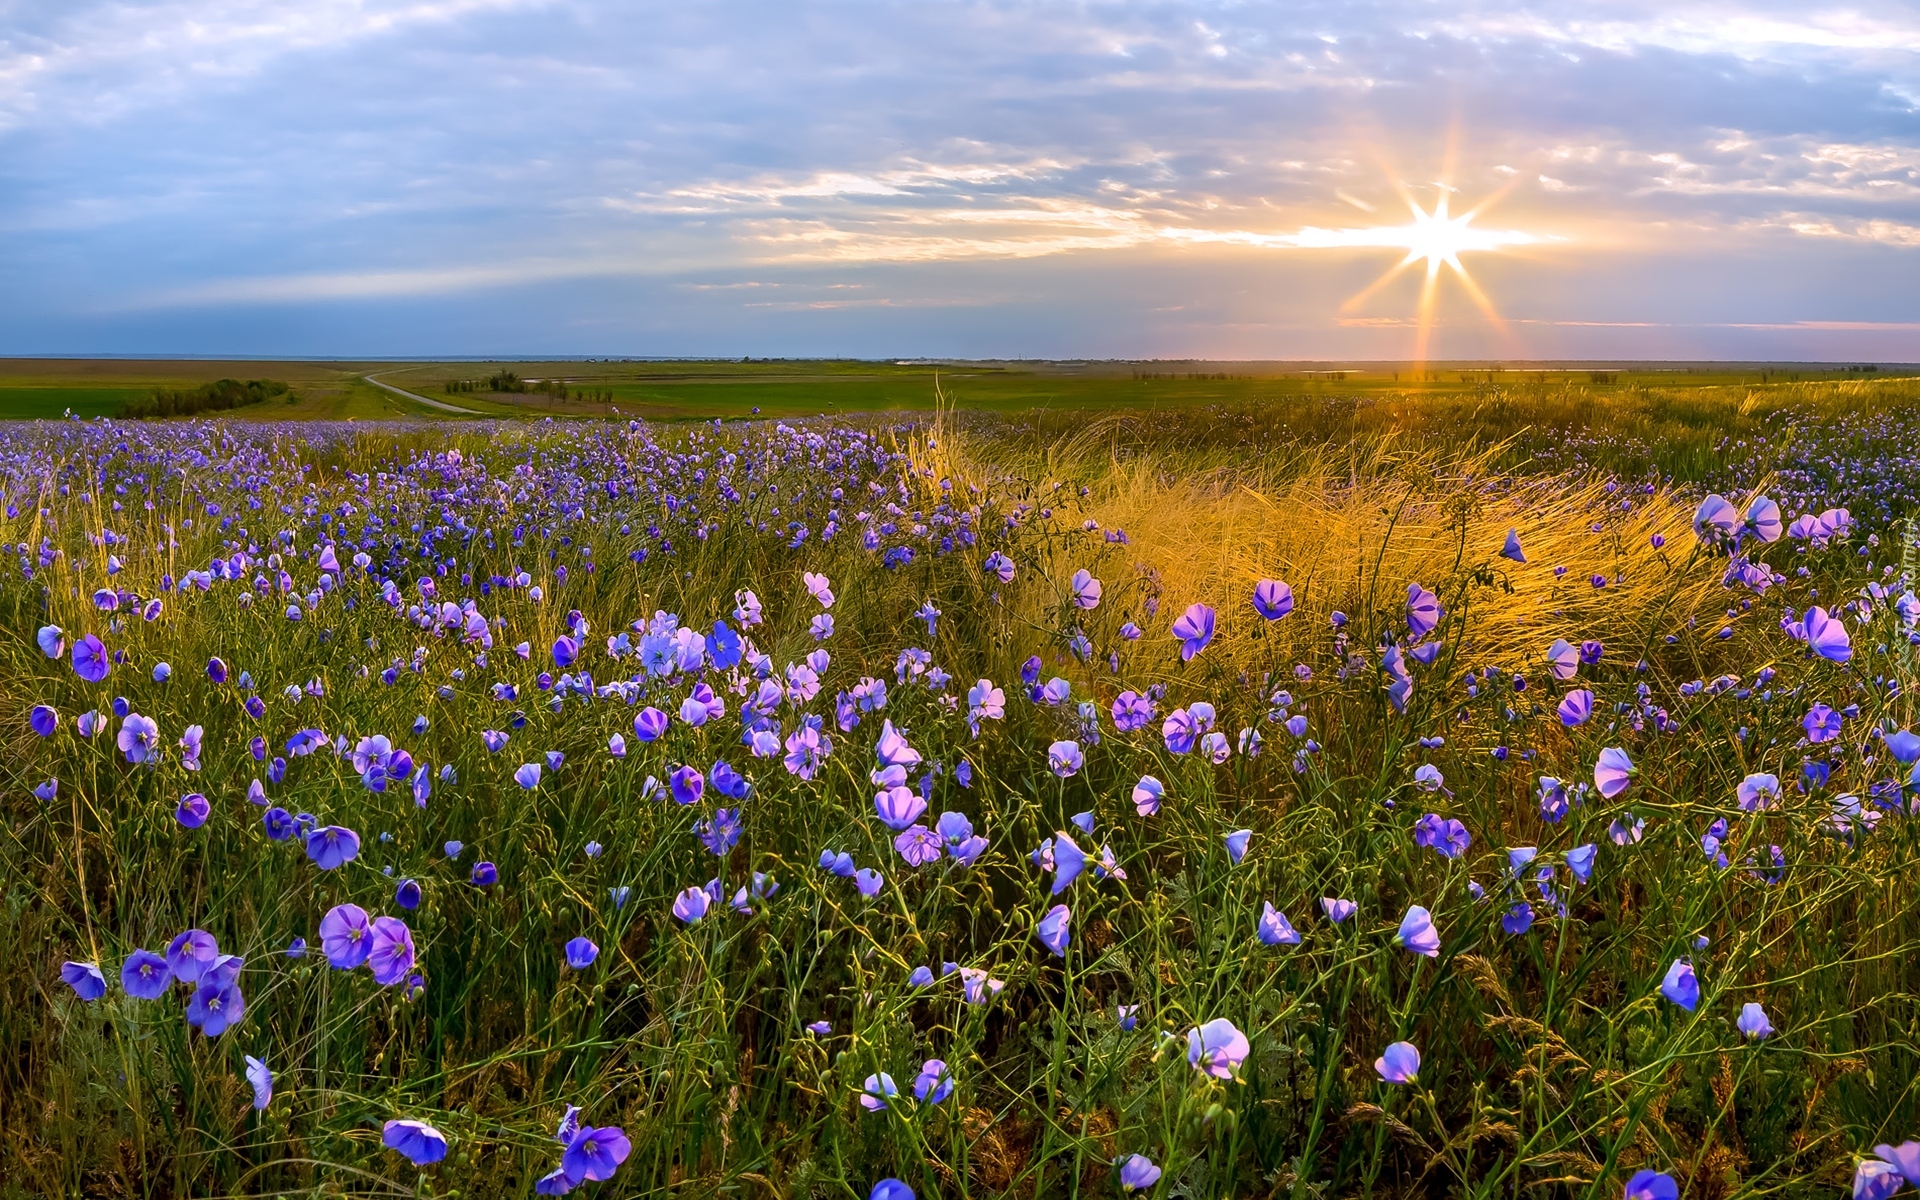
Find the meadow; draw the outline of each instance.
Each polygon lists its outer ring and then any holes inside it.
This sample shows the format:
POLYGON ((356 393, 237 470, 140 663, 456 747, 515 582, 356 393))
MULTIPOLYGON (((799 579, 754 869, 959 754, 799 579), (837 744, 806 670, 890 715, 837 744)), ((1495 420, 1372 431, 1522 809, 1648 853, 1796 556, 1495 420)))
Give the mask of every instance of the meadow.
MULTIPOLYGON (((1099 378, 1100 399, 1042 371, 920 382, 919 413, 787 396, 776 364, 710 420, 690 380, 605 382, 629 409, 533 419, 42 421, 0 427, 7 560, 0 576, 0 694, 8 697, 0 980, 0 1196, 1238 1196, 1886 1197, 1920 1176, 1916 713, 1920 382, 1895 378, 1293 380, 1099 378)), ((329 367, 346 397, 365 373, 464 405, 434 373, 329 367)))

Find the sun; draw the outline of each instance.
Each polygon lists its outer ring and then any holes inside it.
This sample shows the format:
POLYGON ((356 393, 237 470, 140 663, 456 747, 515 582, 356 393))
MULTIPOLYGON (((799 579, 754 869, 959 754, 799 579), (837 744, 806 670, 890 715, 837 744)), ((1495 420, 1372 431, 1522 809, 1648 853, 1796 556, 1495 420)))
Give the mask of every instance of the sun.
POLYGON ((1451 215, 1450 208, 1455 189, 1444 181, 1430 185, 1438 192, 1431 208, 1423 207, 1406 183, 1396 182, 1396 187, 1410 212, 1411 220, 1405 225, 1326 231, 1337 236, 1328 243, 1346 246, 1403 249, 1406 255, 1371 285, 1347 301, 1340 311, 1351 312, 1408 269, 1424 261, 1424 278, 1420 295, 1414 360, 1426 361, 1442 268, 1449 269, 1467 295, 1494 326, 1504 334, 1507 327, 1484 292, 1474 280, 1461 258, 1464 253, 1498 251, 1550 240, 1521 230, 1488 228, 1474 223, 1505 191, 1496 193, 1461 215, 1451 215))

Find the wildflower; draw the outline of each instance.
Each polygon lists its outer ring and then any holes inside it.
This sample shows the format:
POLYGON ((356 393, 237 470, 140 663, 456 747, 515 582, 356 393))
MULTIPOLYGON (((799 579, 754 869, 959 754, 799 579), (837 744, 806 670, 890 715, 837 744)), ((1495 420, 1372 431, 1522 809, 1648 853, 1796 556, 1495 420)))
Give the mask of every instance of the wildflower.
POLYGON ((704 791, 706 781, 704 775, 694 767, 682 764, 670 777, 669 784, 672 797, 676 803, 684 806, 693 804, 699 801, 704 791))
POLYGON ((489 861, 477 861, 470 872, 470 882, 474 887, 487 888, 494 886, 498 880, 498 870, 495 864, 489 861))
POLYGON ((1886 1200, 1898 1193, 1905 1183, 1905 1177, 1896 1165, 1879 1158, 1863 1159, 1857 1166, 1852 1185, 1852 1200, 1886 1200))
POLYGON ((686 888, 677 895, 671 907, 671 914, 684 924, 693 924, 705 916, 711 904, 712 898, 705 889, 697 886, 686 888))
POLYGON ((1594 770, 1595 785, 1604 798, 1612 799, 1624 792, 1627 788, 1635 768, 1624 750, 1609 746, 1601 751, 1594 770))
POLYGON ((652 706, 647 706, 634 718, 633 727, 636 736, 642 743, 650 743, 657 740, 666 733, 670 720, 666 713, 652 706))
POLYGON ((374 945, 372 924, 365 910, 350 902, 334 906, 321 920, 320 929, 322 951, 334 969, 352 969, 366 962, 374 945))
POLYGON ((1762 1006, 1756 1002, 1748 1002, 1744 1004, 1736 1025, 1740 1032, 1750 1039, 1764 1039, 1772 1034, 1773 1029, 1762 1006))
POLYGON ((116 745, 129 763, 136 764, 158 761, 160 741, 157 722, 140 714, 129 712, 124 716, 122 726, 116 737, 116 745))
POLYGON ((64 631, 57 625, 47 625, 39 628, 36 634, 36 643, 46 657, 50 659, 59 659, 65 652, 65 642, 64 631))
POLYGON ((1736 794, 1739 806, 1743 811, 1754 811, 1767 808, 1780 796, 1780 784, 1777 776, 1770 774, 1755 773, 1747 775, 1738 786, 1736 794))
POLYGON ((445 1136, 429 1124, 420 1121, 395 1119, 387 1121, 383 1128, 383 1145, 399 1153, 417 1166, 423 1166, 444 1160, 448 1149, 448 1142, 445 1136))
POLYGON ((1507 533, 1499 556, 1524 565, 1527 561, 1520 540, 1515 529, 1510 528, 1507 533))
POLYGON ((1356 911, 1357 904, 1349 900, 1323 897, 1320 902, 1323 911, 1329 920, 1337 924, 1342 923, 1356 911))
POLYGON ((955 1082, 944 1061, 939 1059, 929 1059, 924 1062, 915 1078, 913 1088, 916 1100, 937 1106, 953 1092, 955 1082))
POLYGON ((59 723, 58 713, 52 707, 37 704, 30 712, 29 723, 33 731, 40 737, 50 737, 57 730, 59 723))
POLYGON ((1512 905, 1502 917, 1502 928, 1511 936, 1522 936, 1530 929, 1535 917, 1531 905, 1523 900, 1512 905))
POLYGON ((1162 1169, 1143 1155, 1132 1154, 1119 1161, 1119 1177, 1124 1191, 1142 1190, 1152 1187, 1162 1176, 1162 1169))
POLYGON ((243 961, 237 956, 227 955, 218 959, 201 977, 187 1007, 186 1018, 188 1024, 199 1029, 204 1036, 217 1037, 238 1022, 245 1013, 245 1000, 237 985, 237 977, 243 961))
POLYGON ((1189 1063, 1196 1069, 1215 1078, 1225 1080, 1233 1076, 1250 1052, 1250 1044, 1246 1036, 1226 1018, 1218 1018, 1203 1025, 1190 1029, 1187 1035, 1189 1063))
POLYGON ((149 1000, 156 999, 165 994, 172 980, 172 973, 164 957, 144 949, 136 949, 125 960, 120 975, 123 991, 136 999, 149 1000))
POLYGON ((1269 946, 1299 944, 1302 939, 1283 913, 1276 910, 1270 902, 1264 902, 1263 911, 1256 924, 1256 936, 1261 943, 1269 946))
POLYGON ((313 829, 308 835, 306 841, 306 851, 309 858, 325 871, 335 869, 356 858, 360 847, 360 839, 354 831, 339 826, 326 826, 313 829))
POLYGON ((1825 703, 1816 703, 1809 710, 1803 719, 1802 726, 1809 742, 1817 744, 1832 740, 1839 736, 1843 720, 1842 716, 1825 703))
POLYGON ((1440 938, 1428 910, 1421 906, 1415 905, 1409 907, 1397 932, 1395 940, 1409 951, 1429 957, 1438 957, 1440 938))
POLYGON ((1670 966, 1662 982, 1660 989, 1663 995, 1673 1003, 1690 1012, 1696 1007, 1699 999, 1699 986, 1693 967, 1684 961, 1676 959, 1670 966))
POLYGON ((1591 843, 1587 843, 1576 847, 1566 852, 1565 860, 1568 867, 1581 884, 1589 882, 1597 853, 1597 846, 1591 843))
POLYGON ((1411 1042, 1397 1041, 1388 1046, 1374 1064, 1376 1071, 1382 1080, 1391 1084, 1405 1084, 1417 1081, 1421 1059, 1417 1049, 1411 1042))
POLYGON ((1073 741, 1056 741, 1048 747, 1048 764, 1051 771, 1060 778, 1068 778, 1078 773, 1085 763, 1079 744, 1073 741))
POLYGON ((907 1184, 895 1178, 886 1178, 877 1182, 871 1190, 868 1200, 915 1200, 914 1192, 907 1184))
POLYGON ((1150 775, 1143 775, 1132 789, 1131 798, 1139 815, 1147 817, 1158 813, 1164 794, 1164 785, 1156 778, 1150 775))
POLYGON ((1091 610, 1099 604, 1103 589, 1101 581, 1094 577, 1084 568, 1075 572, 1070 581, 1071 600, 1075 607, 1085 610, 1091 610))
POLYGON ((1067 905, 1061 904, 1050 909, 1036 925, 1036 936, 1043 946, 1056 956, 1064 958, 1070 940, 1069 931, 1071 912, 1067 905))
POLYGON ((820 604, 823 609, 830 609, 836 600, 831 588, 830 582, 825 575, 811 572, 803 572, 803 581, 807 590, 820 604))
POLYGON ((1294 606, 1294 598, 1291 587, 1283 581, 1264 579, 1255 584, 1251 604, 1260 616, 1269 621, 1279 620, 1290 613, 1294 606))
POLYGON ((940 837, 924 826, 916 824, 899 833, 895 838, 893 844, 896 850, 910 866, 919 867, 937 861, 943 853, 943 843, 940 837))
POLYGON ((1445 790, 1444 776, 1433 764, 1423 764, 1414 771, 1414 784, 1423 791, 1434 792, 1445 790))
POLYGON ((1678 1200, 1679 1194, 1677 1183, 1672 1177, 1655 1171, 1644 1169, 1636 1172, 1629 1180, 1625 1187, 1624 1200, 1678 1200))
POLYGON ((987 572, 995 575, 1004 583, 1011 583, 1015 576, 1016 567, 1013 561, 1005 555, 997 551, 990 554, 984 562, 983 566, 987 572))
POLYGON ((68 961, 62 964, 61 973, 62 978, 82 1001, 90 1003, 103 997, 108 987, 104 977, 96 964, 68 961))
POLYGON ((521 765, 514 773, 513 777, 516 783, 525 790, 531 791, 537 788, 541 777, 542 769, 540 765, 535 763, 527 763, 521 765))
POLYGON ((1847 663, 1853 655, 1850 640, 1844 625, 1838 618, 1831 617, 1826 609, 1819 606, 1813 606, 1807 612, 1804 623, 1808 645, 1819 656, 1835 663, 1847 663))
POLYGON ((110 659, 101 640, 93 634, 85 634, 73 643, 71 659, 74 672, 84 682, 96 684, 104 680, 111 669, 110 659))
POLYGON ((401 981, 415 962, 415 949, 409 928, 397 918, 382 916, 373 919, 367 961, 377 982, 382 986, 390 986, 401 981))
POLYGON ((1568 693, 1561 701, 1557 709, 1557 713, 1563 725, 1570 728, 1585 724, 1593 714, 1594 696, 1590 690, 1577 689, 1568 693))
POLYGON ((1173 622, 1172 635, 1181 641, 1181 656, 1183 661, 1189 661, 1206 648, 1214 636, 1216 619, 1215 610, 1206 604, 1195 603, 1173 622))
POLYGON ((1245 854, 1252 832, 1249 828, 1231 832, 1225 835, 1224 842, 1232 865, 1239 865, 1245 854))
POLYGON ((1579 663, 1579 652, 1564 639, 1556 639, 1549 648, 1546 655, 1550 674, 1556 679, 1563 681, 1572 679, 1577 675, 1579 663))
POLYGON ((204 794, 195 792, 183 795, 176 809, 175 817, 178 823, 187 829, 196 829, 203 825, 210 814, 210 803, 204 794))
POLYGON ((1407 622, 1410 635, 1416 641, 1422 639, 1436 627, 1444 615, 1444 609, 1440 604, 1436 595, 1417 583, 1413 583, 1408 586, 1407 605, 1407 622))
POLYGON ((272 1087, 274 1076, 263 1061, 251 1055, 245 1055, 245 1074, 254 1094, 253 1105, 256 1111, 263 1111, 269 1106, 272 1095, 272 1087))
POLYGON ((898 1096, 897 1086, 889 1074, 882 1072, 867 1077, 863 1083, 860 1099, 861 1106, 869 1111, 882 1111, 889 1107, 888 1101, 898 1096))

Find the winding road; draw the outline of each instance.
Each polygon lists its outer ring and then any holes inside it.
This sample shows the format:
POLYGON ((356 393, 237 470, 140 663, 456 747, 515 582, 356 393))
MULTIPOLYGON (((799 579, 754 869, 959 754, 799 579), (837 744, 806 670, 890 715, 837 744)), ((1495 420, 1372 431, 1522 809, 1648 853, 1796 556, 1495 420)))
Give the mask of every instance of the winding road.
POLYGON ((411 392, 382 381, 372 374, 362 376, 366 382, 394 394, 445 412, 463 415, 484 415, 474 410, 458 406, 411 392))

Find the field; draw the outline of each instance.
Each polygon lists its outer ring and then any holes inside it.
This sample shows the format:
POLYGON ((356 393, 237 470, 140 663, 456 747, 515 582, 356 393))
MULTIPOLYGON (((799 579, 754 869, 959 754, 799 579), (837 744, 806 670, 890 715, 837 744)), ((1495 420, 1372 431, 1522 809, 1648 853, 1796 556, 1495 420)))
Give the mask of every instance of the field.
POLYGON ((0 397, 22 415, 62 387, 94 396, 253 374, 291 383, 293 403, 215 420, 18 422, 0 428, 8 564, 0 576, 0 695, 8 696, 0 1020, 0 1196, 530 1195, 845 1196, 1829 1196, 1919 1173, 1920 943, 1915 558, 1920 380, 1802 370, 1320 379, 1228 367, 938 368, 868 364, 563 364, 570 386, 613 392, 608 400, 444 389, 500 364, 12 364, 0 397), (520 421, 431 410, 364 383, 367 374, 427 397, 520 421))

